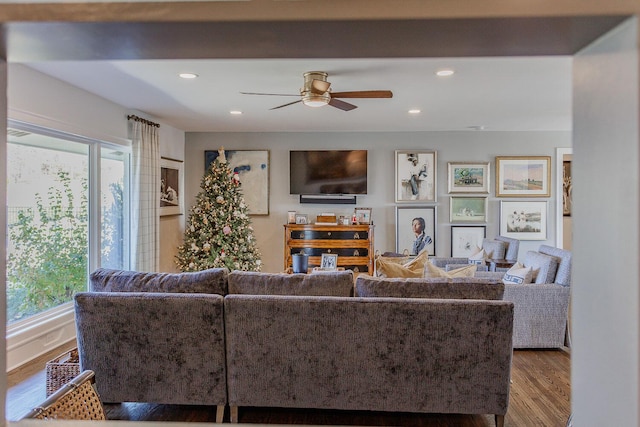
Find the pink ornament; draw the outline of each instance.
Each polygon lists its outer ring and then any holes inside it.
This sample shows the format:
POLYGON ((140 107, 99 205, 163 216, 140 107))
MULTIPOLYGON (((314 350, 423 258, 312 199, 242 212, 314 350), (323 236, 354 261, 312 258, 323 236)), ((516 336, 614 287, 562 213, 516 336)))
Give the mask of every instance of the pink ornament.
POLYGON ((223 232, 226 236, 227 235, 231 233, 231 228, 228 226, 224 226, 223 228, 223 232))

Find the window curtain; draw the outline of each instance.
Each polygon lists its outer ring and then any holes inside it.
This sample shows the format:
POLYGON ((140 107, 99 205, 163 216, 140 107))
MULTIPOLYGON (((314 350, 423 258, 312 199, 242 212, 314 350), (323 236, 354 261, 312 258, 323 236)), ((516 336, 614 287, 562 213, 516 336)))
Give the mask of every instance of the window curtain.
POLYGON ((131 265, 133 270, 140 271, 157 271, 159 264, 159 206, 160 172, 159 135, 158 126, 150 122, 141 120, 134 120, 132 128, 132 193, 131 208, 132 212, 131 221, 132 232, 131 241, 131 265))

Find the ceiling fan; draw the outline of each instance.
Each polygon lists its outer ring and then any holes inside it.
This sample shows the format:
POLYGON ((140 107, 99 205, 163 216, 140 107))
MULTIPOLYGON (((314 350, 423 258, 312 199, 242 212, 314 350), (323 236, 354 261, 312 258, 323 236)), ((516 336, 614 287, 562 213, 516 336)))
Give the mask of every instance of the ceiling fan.
POLYGON ((300 90, 300 94, 281 94, 265 93, 241 92, 241 94, 254 95, 279 96, 298 96, 302 99, 274 107, 269 110, 277 109, 302 102, 304 105, 312 107, 319 107, 327 105, 327 104, 344 111, 349 111, 357 108, 357 106, 341 100, 337 98, 392 98, 393 94, 388 90, 351 91, 347 92, 331 92, 330 87, 331 83, 327 81, 328 73, 320 71, 312 71, 303 73, 304 81, 304 85, 300 90))

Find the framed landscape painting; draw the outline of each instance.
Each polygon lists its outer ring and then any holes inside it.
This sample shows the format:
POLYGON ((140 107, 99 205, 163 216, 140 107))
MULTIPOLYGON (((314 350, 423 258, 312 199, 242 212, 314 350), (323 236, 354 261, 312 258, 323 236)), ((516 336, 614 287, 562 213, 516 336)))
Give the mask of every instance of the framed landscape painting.
MULTIPOLYGON (((252 215, 269 215, 269 176, 270 172, 269 155, 269 150, 224 150, 225 156, 233 173, 237 173, 240 181, 242 194, 248 207, 248 213, 252 215)), ((205 171, 207 171, 210 165, 219 155, 217 149, 205 152, 205 171)))
POLYGON ((546 201, 501 201, 500 224, 500 235, 521 240, 546 240, 547 236, 547 218, 548 214, 546 201))
POLYGON ((487 221, 488 197, 476 197, 450 196, 450 223, 479 223, 487 221))
POLYGON ((486 226, 451 226, 451 257, 468 257, 475 254, 477 248, 481 248, 483 240, 486 236, 486 226))
POLYGON ((489 193, 490 167, 490 162, 448 162, 448 193, 489 193))
POLYGON ((496 197, 550 197, 551 167, 551 156, 498 156, 496 159, 496 197))
POLYGON ((395 166, 396 176, 395 180, 396 196, 396 202, 413 202, 417 203, 436 202, 436 151, 406 150, 397 150, 395 153, 395 166))
POLYGON ((411 206, 396 206, 396 253, 405 253, 405 251, 411 255, 417 255, 417 253, 426 248, 428 251, 428 255, 435 256, 436 226, 436 208, 432 206, 417 207, 411 206))

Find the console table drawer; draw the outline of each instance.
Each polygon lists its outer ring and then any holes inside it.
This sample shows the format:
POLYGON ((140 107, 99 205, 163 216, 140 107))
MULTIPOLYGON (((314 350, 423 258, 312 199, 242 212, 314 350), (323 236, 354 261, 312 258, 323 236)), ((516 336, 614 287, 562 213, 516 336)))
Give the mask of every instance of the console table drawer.
POLYGON ((336 254, 340 257, 346 256, 353 257, 368 257, 369 252, 367 247, 359 248, 338 248, 324 247, 320 248, 308 247, 296 247, 291 244, 291 249, 290 254, 305 254, 311 256, 321 256, 323 253, 336 254))
POLYGON ((369 231, 331 231, 297 230, 290 232, 290 238, 294 240, 362 240, 367 241, 369 237, 369 231))

